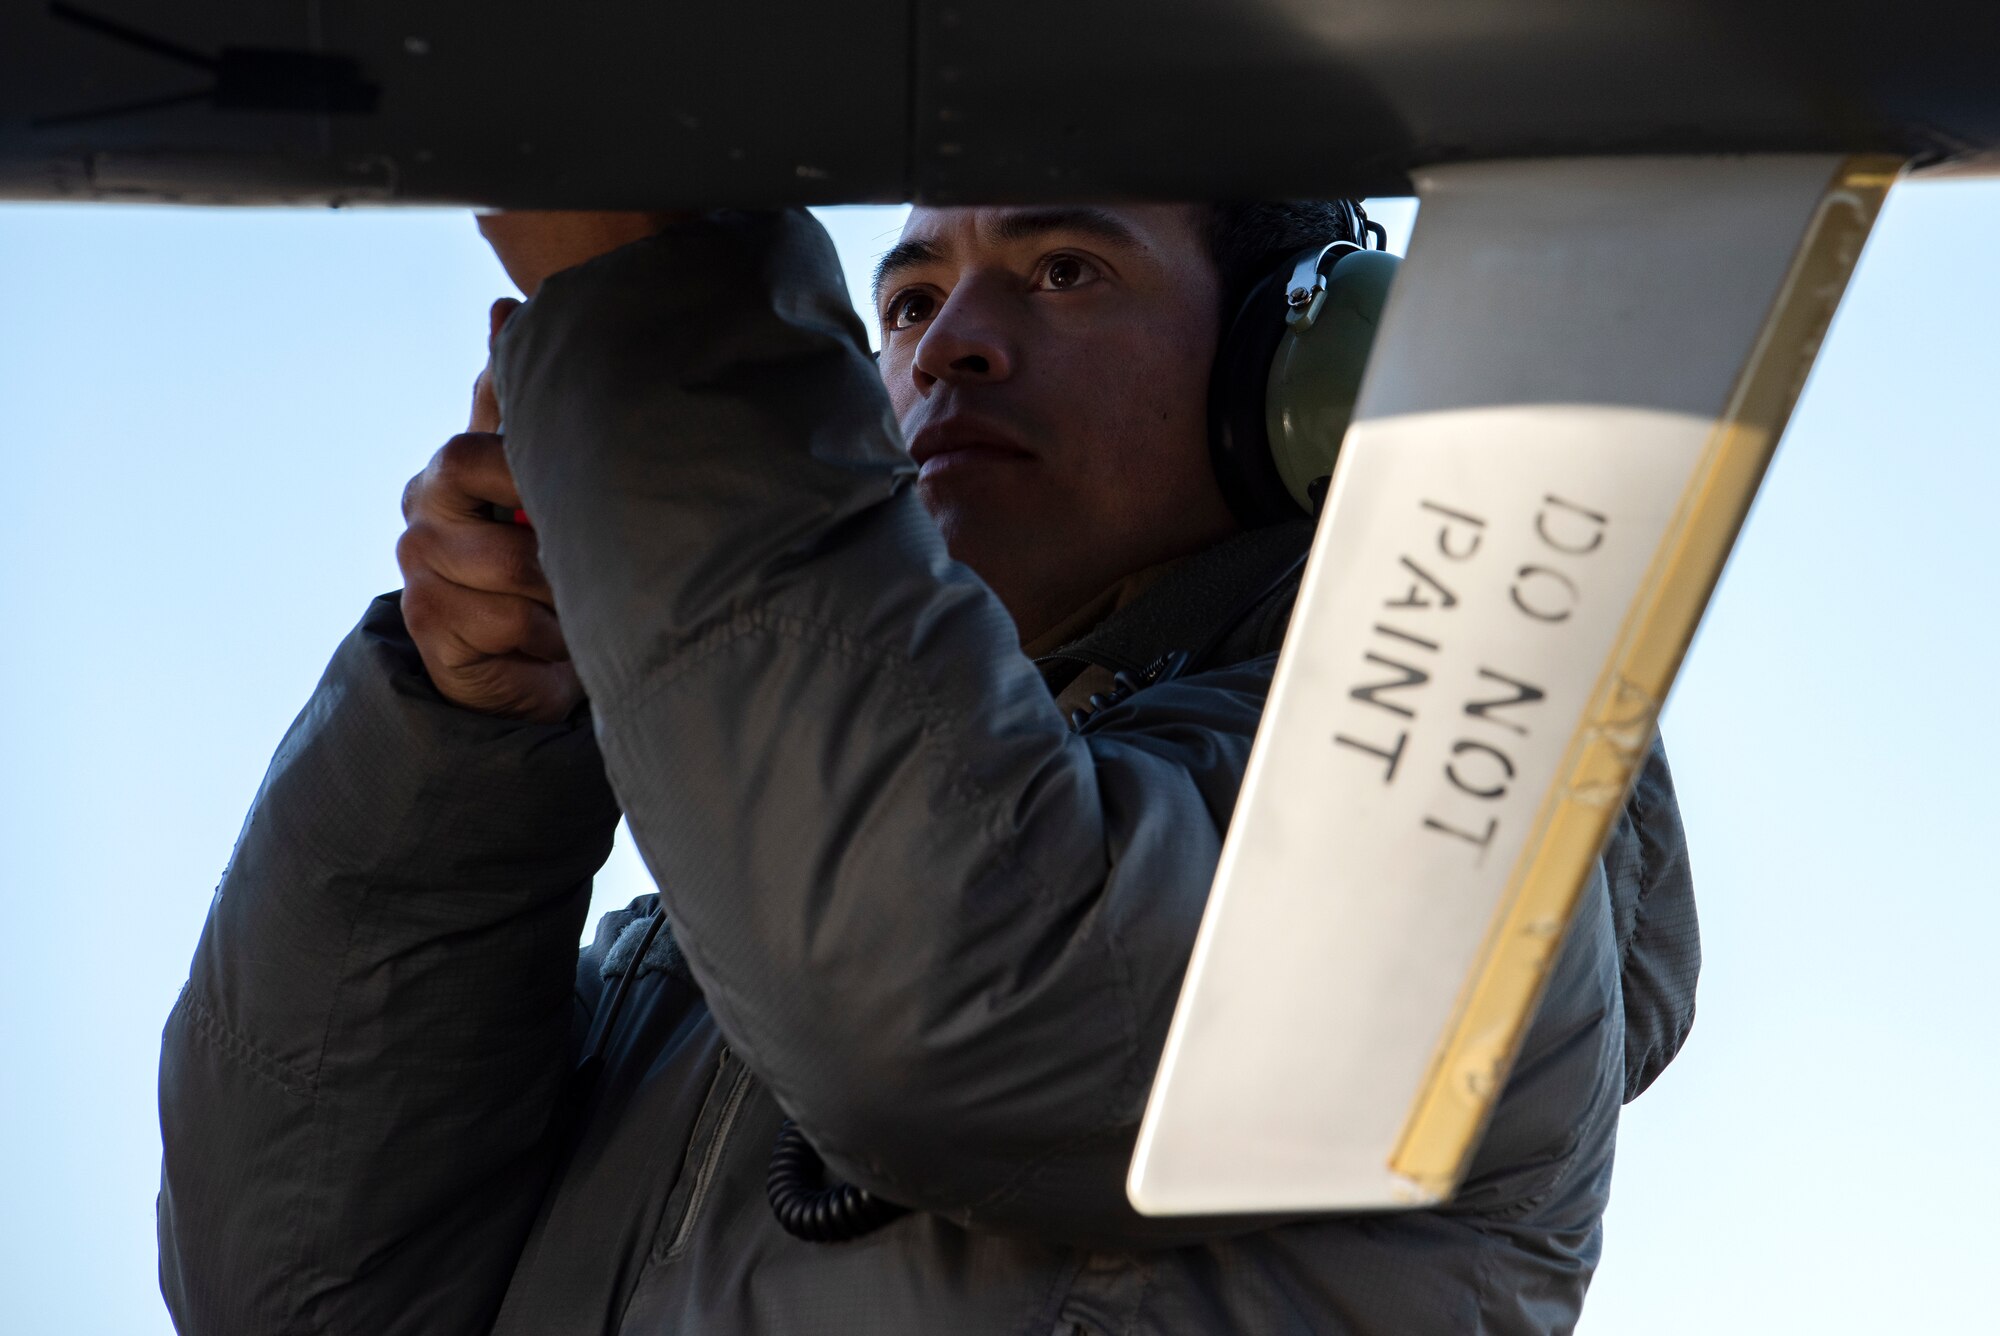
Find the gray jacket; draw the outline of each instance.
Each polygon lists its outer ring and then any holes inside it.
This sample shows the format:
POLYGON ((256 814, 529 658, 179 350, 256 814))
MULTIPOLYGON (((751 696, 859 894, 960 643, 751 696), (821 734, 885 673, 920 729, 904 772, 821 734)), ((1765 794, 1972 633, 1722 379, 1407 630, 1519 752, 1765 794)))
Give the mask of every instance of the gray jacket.
POLYGON ((1657 750, 1607 849, 1466 1187, 1448 1209, 1346 1217, 1142 1219, 1125 1203, 1123 1174, 1273 666, 1287 595, 1259 598, 1309 541, 1304 527, 1245 535, 1189 560, 1077 643, 1036 665, 988 589, 942 551, 823 235, 804 213, 712 216, 558 276, 510 323, 497 352, 508 449, 592 708, 568 725, 517 724, 451 707, 429 686, 391 596, 370 608, 277 752, 217 895, 162 1050, 161 1285, 183 1333, 786 1333, 1547 1332, 1570 1327, 1597 1257, 1618 1109, 1669 1060, 1691 1023, 1697 950, 1685 854, 1667 772, 1657 750), (808 1244, 781 1230, 766 1200, 765 1175, 782 1118, 794 1118, 835 1173, 913 1212, 851 1243, 808 1244), (573 944, 622 808, 672 925, 637 950, 651 898, 605 919, 580 961, 573 944), (1051 696, 1080 671, 1136 667, 1234 628, 1208 660, 1071 726, 1051 696))

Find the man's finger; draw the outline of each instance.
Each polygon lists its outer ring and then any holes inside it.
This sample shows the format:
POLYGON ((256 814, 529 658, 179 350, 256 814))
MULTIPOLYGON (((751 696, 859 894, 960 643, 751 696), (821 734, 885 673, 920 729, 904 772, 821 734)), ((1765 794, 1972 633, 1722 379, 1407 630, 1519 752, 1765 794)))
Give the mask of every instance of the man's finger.
POLYGON ((539 562, 538 543, 533 533, 522 528, 484 522, 418 525, 408 529, 398 545, 399 561, 430 569, 449 582, 472 590, 519 595, 553 608, 553 596, 539 562))
POLYGON ((475 382, 472 410, 468 430, 479 433, 498 433, 501 429, 501 419, 490 359, 493 345, 507 320, 523 303, 515 299, 503 297, 494 301, 489 309, 488 365, 481 371, 475 382))
POLYGON ((491 713, 538 723, 559 723, 566 719, 583 696, 574 668, 569 663, 547 663, 521 658, 483 660, 462 671, 457 686, 468 697, 461 702, 491 713))
POLYGON ((489 330, 488 349, 490 354, 499 335, 508 320, 524 303, 516 298, 502 297, 495 300, 489 308, 489 330))
POLYGON ((505 457, 502 438, 494 434, 464 433, 447 441, 434 456, 419 479, 417 506, 429 513, 453 519, 473 515, 490 519, 490 506, 519 508, 521 501, 505 457))
POLYGON ((455 674, 481 659, 523 657, 539 662, 564 662, 569 655, 556 614, 543 605, 516 595, 475 590, 451 583, 432 570, 410 571, 401 598, 405 620, 435 680, 455 674))
POLYGON ((493 249, 503 268, 524 294, 532 298, 545 278, 650 235, 678 215, 625 212, 575 211, 501 211, 475 215, 478 227, 493 249))
POLYGON ((547 607, 515 595, 486 593, 454 588, 443 596, 453 611, 448 633, 468 653, 465 659, 522 656, 544 663, 568 661, 568 651, 557 618, 547 607))

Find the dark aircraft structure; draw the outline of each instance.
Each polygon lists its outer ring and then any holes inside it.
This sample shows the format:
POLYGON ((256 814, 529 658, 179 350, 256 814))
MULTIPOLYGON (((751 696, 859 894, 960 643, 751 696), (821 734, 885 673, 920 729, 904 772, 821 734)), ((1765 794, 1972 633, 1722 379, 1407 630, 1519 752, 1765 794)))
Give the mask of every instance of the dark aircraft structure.
POLYGON ((576 207, 1407 193, 1416 167, 1473 160, 1615 154, 1865 151, 1930 162, 1994 150, 2000 139, 2000 8, 1967 0, 1841 0, 1806 6, 1787 0, 908 0, 748 0, 706 7, 621 0, 581 5, 293 0, 211 0, 196 4, 12 0, 0 22, 0 198, 252 202, 394 202, 576 207))
POLYGON ((1086 199, 1266 199, 1415 193, 1423 203, 1411 247, 1359 345, 1340 332, 1357 281, 1387 260, 1335 245, 1296 257, 1252 419, 1317 455, 1288 485, 1318 508, 1320 527, 1127 1182, 1137 1208, 1160 1214, 1408 1207, 1449 1198, 1506 1075, 1555 953, 1885 194, 1906 172, 2000 172, 2000 6, 1989 0, 1314 0, 738 0, 730 4, 210 0, 200 5, 13 2, 0 19, 0 199, 641 209, 914 201, 943 205, 1086 199))

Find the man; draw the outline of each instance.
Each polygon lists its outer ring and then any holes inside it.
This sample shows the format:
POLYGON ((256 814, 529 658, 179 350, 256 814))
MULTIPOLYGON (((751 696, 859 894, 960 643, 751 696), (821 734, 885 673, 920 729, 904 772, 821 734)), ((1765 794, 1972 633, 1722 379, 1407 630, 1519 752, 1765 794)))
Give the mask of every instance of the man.
POLYGON ((1141 1219, 1124 1200, 1124 1170, 1264 697, 1309 522, 1239 532, 1206 463, 1206 374, 1223 320, 1255 276, 1336 225, 1332 208, 1156 206, 1103 209, 917 209, 878 279, 884 350, 872 368, 824 236, 805 214, 502 217, 486 229, 530 304, 496 308, 491 400, 406 493, 405 590, 370 609, 280 749, 219 892, 163 1052, 162 1286, 184 1332, 1524 1332, 1568 1329, 1596 1259, 1618 1108, 1672 1057, 1692 1016, 1693 920, 1678 819, 1657 752, 1614 835, 1463 1192, 1444 1210, 1356 1217, 1141 1219), (661 891, 605 921, 579 963, 572 943, 621 807, 661 891))

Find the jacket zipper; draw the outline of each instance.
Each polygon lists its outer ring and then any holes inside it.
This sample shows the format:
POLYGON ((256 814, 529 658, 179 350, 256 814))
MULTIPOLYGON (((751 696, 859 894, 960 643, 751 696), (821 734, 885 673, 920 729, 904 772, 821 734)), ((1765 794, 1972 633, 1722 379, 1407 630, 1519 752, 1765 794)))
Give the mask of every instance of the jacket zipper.
POLYGON ((1121 669, 1114 673, 1111 691, 1091 694, 1086 706, 1071 711, 1070 724, 1072 731, 1079 731, 1095 715, 1125 700, 1145 688, 1179 676, 1190 664, 1191 658, 1185 651, 1171 650, 1158 656, 1145 668, 1136 674, 1121 669))
POLYGON ((696 1122, 698 1130, 709 1105, 721 1090, 721 1100, 712 1130, 697 1162, 687 1201, 668 1245, 656 1255, 662 1261, 678 1256, 689 1243, 702 1206, 710 1190, 732 1129, 748 1093, 750 1073, 735 1058, 732 1050, 725 1046, 722 1050, 717 1075, 696 1122))

